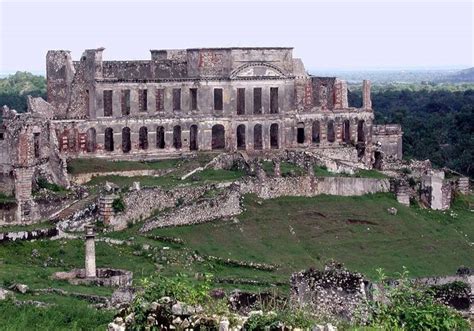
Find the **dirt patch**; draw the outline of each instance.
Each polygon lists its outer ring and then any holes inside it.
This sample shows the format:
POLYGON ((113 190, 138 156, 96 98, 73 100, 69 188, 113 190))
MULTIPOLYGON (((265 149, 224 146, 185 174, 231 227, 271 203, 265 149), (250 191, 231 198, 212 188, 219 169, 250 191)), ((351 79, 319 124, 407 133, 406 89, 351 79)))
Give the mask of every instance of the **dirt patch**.
POLYGON ((351 224, 363 224, 374 225, 378 225, 378 223, 373 222, 365 220, 348 219, 347 219, 346 223, 351 224))
POLYGON ((322 213, 315 211, 302 211, 295 214, 300 215, 304 215, 305 217, 312 218, 312 217, 317 218, 327 218, 327 216, 322 213))

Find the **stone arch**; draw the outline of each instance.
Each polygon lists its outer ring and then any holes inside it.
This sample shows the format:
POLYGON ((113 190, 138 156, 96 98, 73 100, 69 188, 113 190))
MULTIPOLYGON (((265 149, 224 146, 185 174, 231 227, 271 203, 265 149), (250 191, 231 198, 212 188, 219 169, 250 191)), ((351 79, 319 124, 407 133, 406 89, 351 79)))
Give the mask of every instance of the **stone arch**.
POLYGON ((246 128, 244 124, 239 124, 241 125, 238 125, 236 134, 237 136, 237 149, 240 150, 245 150, 246 148, 246 128))
POLYGON ((225 147, 225 129, 223 125, 217 124, 212 127, 212 149, 224 149, 225 147))
POLYGON ((314 121, 312 125, 312 143, 316 143, 319 144, 320 142, 320 122, 318 121, 314 121))
POLYGON ((198 126, 196 125, 191 125, 190 130, 190 150, 198 150, 198 126))
POLYGON ((131 131, 129 127, 124 127, 122 130, 122 152, 125 153, 129 153, 131 150, 131 131))
POLYGON ((273 64, 261 62, 262 63, 255 63, 245 64, 237 68, 230 73, 230 78, 233 79, 240 77, 279 77, 281 78, 286 76, 281 69, 273 64))
POLYGON ((165 147, 165 130, 163 126, 159 126, 157 127, 156 136, 156 147, 159 149, 164 149, 165 147))
POLYGON ((327 124, 327 138, 328 142, 335 142, 335 129, 334 122, 333 120, 329 120, 327 124))
POLYGON ((360 142, 365 142, 365 122, 364 120, 360 120, 358 121, 357 132, 357 141, 360 142))
POLYGON ((96 132, 95 128, 89 128, 86 133, 86 150, 88 153, 92 153, 96 152, 97 143, 96 142, 96 132))
POLYGON ((305 126, 304 122, 299 122, 297 125, 297 143, 299 144, 303 144, 305 141, 305 126))
POLYGON ((350 121, 347 119, 343 121, 342 136, 342 138, 343 142, 348 143, 350 143, 351 139, 350 126, 350 121))
POLYGON ((109 127, 105 129, 104 138, 104 149, 109 152, 114 151, 114 138, 113 129, 109 127))
POLYGON ((140 127, 139 132, 139 148, 143 150, 147 150, 148 148, 148 131, 147 127, 143 126, 144 127, 140 127))
POLYGON ((181 131, 181 126, 177 125, 173 127, 173 147, 176 149, 181 149, 182 147, 182 142, 181 135, 182 129, 181 131))
POLYGON ((277 123, 273 123, 270 127, 270 145, 271 149, 278 149, 279 147, 279 126, 277 123))

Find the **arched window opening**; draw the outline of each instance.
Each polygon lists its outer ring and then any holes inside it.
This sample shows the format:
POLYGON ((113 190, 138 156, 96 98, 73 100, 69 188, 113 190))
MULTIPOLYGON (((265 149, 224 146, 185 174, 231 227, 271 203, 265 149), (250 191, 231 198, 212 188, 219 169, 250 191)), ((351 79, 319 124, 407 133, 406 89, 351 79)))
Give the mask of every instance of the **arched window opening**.
POLYGON ((114 144, 113 129, 111 128, 107 128, 105 129, 104 142, 104 147, 106 151, 113 151, 114 149, 114 144))
POLYGON ((139 130, 139 148, 143 150, 149 149, 148 148, 148 131, 147 127, 141 127, 139 130))
POLYGON ((256 124, 254 127, 254 148, 255 150, 259 150, 263 149, 263 134, 262 125, 260 124, 256 124))
POLYGON ((320 144, 320 122, 318 121, 314 121, 312 125, 312 143, 320 144))
POLYGON ((165 132, 164 127, 160 126, 158 128, 157 126, 156 139, 156 147, 159 149, 164 149, 165 147, 165 132))
POLYGON ((279 147, 279 128, 278 124, 274 123, 270 126, 270 145, 271 149, 278 149, 279 147))
POLYGON ((178 126, 174 126, 173 131, 173 147, 176 149, 180 149, 182 148, 181 131, 181 126, 177 125, 178 126))
POLYGON ((351 138, 350 135, 350 124, 349 120, 344 120, 343 123, 343 142, 348 143, 350 143, 351 138))
POLYGON ((225 130, 223 125, 214 125, 212 128, 212 149, 224 149, 225 147, 225 130))
POLYGON ((304 124, 303 122, 299 122, 297 126, 297 143, 299 144, 303 144, 305 141, 305 129, 304 124))
POLYGON ((327 123, 327 138, 328 142, 335 142, 335 133, 334 122, 335 121, 331 120, 327 123))
POLYGON ((191 125, 190 130, 190 150, 198 150, 198 129, 197 125, 191 125))
POLYGON ((126 127, 125 126, 122 130, 122 151, 125 153, 127 153, 131 151, 131 132, 130 128, 126 127))
POLYGON ((237 127, 237 149, 241 150, 245 150, 246 148, 246 129, 245 125, 242 124, 237 127))
POLYGON ((365 124, 364 120, 359 120, 358 123, 358 133, 357 137, 358 142, 365 142, 365 124))

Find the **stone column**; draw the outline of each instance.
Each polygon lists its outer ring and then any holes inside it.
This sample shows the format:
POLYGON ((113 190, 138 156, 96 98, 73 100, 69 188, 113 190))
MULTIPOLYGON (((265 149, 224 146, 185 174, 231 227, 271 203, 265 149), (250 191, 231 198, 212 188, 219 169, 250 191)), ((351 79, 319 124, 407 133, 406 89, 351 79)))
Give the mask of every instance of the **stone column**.
POLYGON ((114 216, 114 212, 112 206, 114 199, 118 197, 117 196, 113 194, 103 194, 99 199, 99 215, 104 225, 109 225, 111 222, 114 216))
POLYGON ((362 94, 363 108, 364 109, 372 109, 371 94, 371 86, 370 81, 366 80, 363 80, 362 94))
POLYGON ((85 226, 85 273, 87 278, 96 278, 96 272, 95 249, 95 235, 93 226, 85 226))

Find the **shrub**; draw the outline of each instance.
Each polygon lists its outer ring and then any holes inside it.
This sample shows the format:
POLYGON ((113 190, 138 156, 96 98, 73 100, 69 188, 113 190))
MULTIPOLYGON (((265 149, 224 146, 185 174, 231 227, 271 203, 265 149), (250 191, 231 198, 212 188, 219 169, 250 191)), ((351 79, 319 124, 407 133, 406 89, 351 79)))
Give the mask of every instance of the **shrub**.
POLYGON ((112 205, 112 207, 115 213, 123 212, 125 209, 125 203, 122 197, 121 196, 113 200, 112 205))
MULTIPOLYGON (((423 287, 417 285, 408 279, 408 273, 405 268, 400 275, 400 279, 398 285, 391 287, 385 287, 381 292, 382 300, 369 303, 372 311, 372 319, 369 324, 374 327, 386 330, 408 330, 412 331, 421 330, 469 330, 469 326, 462 316, 451 308, 437 302, 434 298, 432 292, 423 287)), ((380 284, 386 283, 385 275, 381 269, 378 269, 380 284)))
POLYGON ((39 177, 37 180, 37 184, 40 189, 46 189, 55 192, 60 192, 65 191, 67 190, 63 187, 54 183, 50 183, 47 179, 43 177, 39 177))

